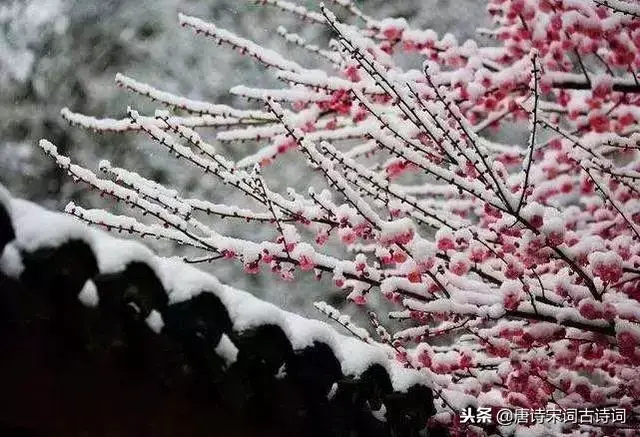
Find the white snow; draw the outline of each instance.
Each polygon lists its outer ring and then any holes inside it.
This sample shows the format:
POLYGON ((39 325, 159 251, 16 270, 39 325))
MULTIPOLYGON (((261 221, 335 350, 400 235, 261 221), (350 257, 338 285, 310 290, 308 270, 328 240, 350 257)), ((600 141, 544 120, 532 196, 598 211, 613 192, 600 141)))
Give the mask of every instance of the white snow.
POLYGON ((218 27, 211 23, 206 22, 196 17, 192 17, 184 14, 179 14, 178 18, 181 25, 185 26, 189 26, 198 31, 234 46, 243 48, 245 51, 265 64, 271 66, 284 70, 298 72, 303 69, 296 63, 283 58, 280 54, 272 50, 264 48, 252 41, 242 38, 227 30, 218 27))
POLYGON ((90 279, 85 282, 83 287, 78 295, 78 299, 87 307, 97 307, 99 303, 99 297, 95 283, 90 279))
MULTIPOLYGON (((133 241, 117 239, 102 231, 86 226, 73 217, 47 211, 42 208, 22 200, 11 200, 14 213, 17 239, 15 246, 11 243, 3 256, 3 263, 9 265, 9 260, 17 255, 17 250, 33 251, 41 247, 55 247, 72 238, 84 241, 93 249, 101 272, 114 272, 123 270, 128 263, 135 260, 147 263, 156 273, 168 293, 171 303, 187 300, 204 290, 216 294, 226 307, 233 322, 235 330, 240 331, 271 322, 281 327, 296 350, 312 345, 315 341, 324 342, 331 347, 339 360, 344 374, 357 377, 373 363, 379 363, 389 370, 395 389, 405 390, 414 382, 426 382, 425 376, 417 371, 404 369, 400 364, 390 360, 384 349, 338 333, 325 322, 305 318, 282 310, 274 305, 260 300, 247 293, 222 284, 214 277, 184 263, 178 258, 159 258, 143 245, 133 241)), ((88 280, 78 297, 85 305, 94 306, 99 303, 94 281, 88 280)), ((154 332, 161 332, 164 325, 161 314, 154 309, 145 321, 154 332)), ((230 354, 233 349, 225 341, 221 341, 220 348, 230 354)))
POLYGON ((338 384, 337 383, 333 383, 328 393, 327 394, 327 399, 330 400, 334 397, 336 393, 338 388, 338 384))
POLYGON ((238 353, 239 351, 235 345, 226 334, 223 334, 218 344, 215 349, 216 354, 217 354, 224 359, 227 365, 232 365, 237 359, 238 353))
POLYGON ((47 211, 29 202, 17 199, 13 199, 12 204, 12 217, 16 235, 17 248, 28 252, 32 252, 39 248, 56 247, 72 239, 78 239, 89 243, 92 239, 89 228, 68 216, 47 211))
POLYGON ((150 313, 145 320, 146 324, 148 325, 151 330, 157 334, 161 332, 164 326, 164 322, 161 315, 158 311, 154 309, 150 313))
POLYGON ((11 198, 11 196, 8 190, 1 184, 0 185, 0 203, 7 211, 7 212, 11 218, 12 213, 11 198))
POLYGON ((5 247, 0 258, 0 270, 7 276, 15 279, 19 278, 23 271, 24 271, 24 267, 21 256, 19 251, 16 247, 14 243, 10 242, 5 247))
POLYGON ((381 409, 375 410, 371 410, 372 415, 378 420, 384 422, 386 422, 386 411, 387 413, 386 407, 383 403, 380 408, 381 409))

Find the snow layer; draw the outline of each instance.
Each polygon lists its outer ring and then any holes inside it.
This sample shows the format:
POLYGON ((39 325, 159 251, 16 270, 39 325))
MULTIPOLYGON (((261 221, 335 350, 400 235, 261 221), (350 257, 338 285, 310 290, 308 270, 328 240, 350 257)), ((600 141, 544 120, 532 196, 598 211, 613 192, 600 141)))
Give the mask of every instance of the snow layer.
MULTIPOLYGON (((283 310, 271 304, 258 299, 246 292, 224 285, 216 278, 184 263, 179 258, 160 258, 144 245, 134 241, 117 239, 102 231, 89 227, 71 216, 51 212, 24 200, 14 199, 8 202, 15 228, 16 240, 8 245, 4 252, 0 266, 5 274, 20 272, 21 267, 19 251, 30 252, 47 247, 56 247, 72 239, 83 241, 93 249, 101 273, 116 273, 124 270, 129 263, 135 261, 144 262, 152 268, 168 293, 170 304, 187 300, 202 292, 210 292, 219 297, 229 313, 235 331, 241 331, 266 324, 275 324, 285 332, 295 350, 299 350, 319 341, 328 344, 341 364, 343 375, 357 377, 375 362, 388 369, 395 391, 405 391, 414 384, 432 385, 427 375, 419 371, 406 369, 388 357, 384 349, 378 345, 365 343, 357 339, 340 334, 325 322, 305 318, 283 310)), ((98 305, 98 296, 94 282, 89 280, 84 286, 78 297, 87 306, 98 305)), ((232 362, 237 353, 234 345, 223 338, 216 348, 228 362, 232 362)), ((159 333, 164 325, 161 314, 154 309, 145 321, 154 332, 159 333)))

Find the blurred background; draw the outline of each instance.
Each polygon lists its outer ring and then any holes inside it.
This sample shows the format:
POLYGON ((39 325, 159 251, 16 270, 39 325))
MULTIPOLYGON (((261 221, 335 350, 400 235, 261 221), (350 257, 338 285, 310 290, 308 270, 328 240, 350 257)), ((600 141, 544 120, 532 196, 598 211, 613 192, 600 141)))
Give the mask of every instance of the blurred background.
MULTIPOLYGON (((303 23, 276 9, 238 0, 0 0, 0 180, 15 196, 30 199, 53 209, 61 209, 71 199, 87 207, 117 208, 75 184, 48 160, 36 145, 40 137, 52 141, 61 151, 94 171, 102 158, 174 187, 188 197, 200 197, 218 203, 236 204, 235 193, 224 190, 216 180, 205 178, 195 169, 175 160, 146 137, 138 134, 96 134, 68 125, 58 114, 63 107, 89 115, 118 118, 125 117, 127 105, 152 113, 156 106, 115 86, 114 75, 121 72, 165 90, 192 98, 242 106, 248 105, 227 94, 230 87, 240 84, 251 86, 278 86, 272 75, 259 65, 222 46, 179 26, 177 22, 178 11, 197 16, 275 50, 281 51, 305 67, 321 66, 305 52, 291 47, 274 30, 281 25, 322 46, 329 40, 329 34, 322 26, 303 23)), ((376 18, 405 17, 413 28, 431 28, 440 34, 451 33, 461 42, 474 36, 475 28, 487 25, 483 2, 479 0, 362 0, 356 2, 366 13, 376 18)), ((226 282, 300 314, 317 316, 311 304, 314 300, 325 299, 337 305, 344 302, 343 294, 326 294, 331 287, 329 276, 317 283, 310 274, 302 280, 284 283, 266 271, 258 275, 246 275, 237 263, 221 262, 202 266, 226 282)), ((270 171, 279 177, 269 177, 272 188, 283 192, 287 185, 304 189, 310 184, 305 168, 287 157, 270 171)), ((274 237, 272 229, 221 220, 213 225, 220 233, 257 240, 274 237)), ((217 145, 219 150, 234 159, 250 154, 259 144, 217 145)), ((181 249, 155 243, 154 248, 163 255, 181 254, 181 249)), ((298 1, 309 9, 317 9, 319 0, 298 1)))

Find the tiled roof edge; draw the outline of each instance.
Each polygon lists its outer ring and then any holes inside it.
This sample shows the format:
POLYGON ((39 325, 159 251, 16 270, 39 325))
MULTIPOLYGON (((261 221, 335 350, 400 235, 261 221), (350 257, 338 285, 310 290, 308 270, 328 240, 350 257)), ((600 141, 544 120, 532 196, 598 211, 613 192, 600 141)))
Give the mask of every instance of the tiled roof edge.
MULTIPOLYGON (((178 260, 158 257, 142 243, 119 239, 81 223, 71 216, 48 211, 28 201, 13 199, 0 185, 0 273, 17 281, 31 293, 47 294, 66 303, 58 307, 75 314, 58 314, 62 317, 90 326, 77 326, 85 332, 97 331, 98 343, 160 348, 172 380, 187 380, 199 389, 216 390, 227 386, 229 402, 240 408, 273 408, 273 414, 302 414, 303 426, 335 435, 348 435, 415 436, 422 432, 435 411, 429 382, 424 375, 389 359, 380 348, 340 334, 328 324, 286 312, 247 293, 222 284, 214 277, 178 260), (291 396, 292 388, 303 396, 291 396)), ((431 430, 429 435, 447 435, 443 430, 431 430)))

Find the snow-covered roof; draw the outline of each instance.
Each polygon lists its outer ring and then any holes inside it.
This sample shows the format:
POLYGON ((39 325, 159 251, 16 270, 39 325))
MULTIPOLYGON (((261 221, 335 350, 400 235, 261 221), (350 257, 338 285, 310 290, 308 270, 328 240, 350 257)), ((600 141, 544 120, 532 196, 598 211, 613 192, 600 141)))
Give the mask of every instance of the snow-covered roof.
MULTIPOLYGON (((72 216, 48 211, 30 202, 13 198, 0 185, 0 274, 18 280, 31 292, 52 292, 71 303, 74 311, 91 313, 93 320, 102 318, 110 322, 134 325, 148 336, 163 337, 182 351, 187 365, 205 379, 247 372, 246 381, 255 381, 256 374, 275 383, 257 389, 271 390, 279 384, 301 384, 300 390, 313 392, 309 396, 319 395, 328 409, 332 403, 339 403, 343 414, 365 415, 386 433, 398 435, 400 428, 407 429, 408 417, 416 421, 409 426, 417 431, 426 425, 426 419, 434 413, 429 381, 418 371, 405 368, 389 358, 383 349, 339 333, 325 322, 304 318, 256 298, 250 294, 223 284, 214 277, 176 258, 161 258, 139 242, 120 239, 82 223, 72 216)), ((269 393, 275 401, 286 392, 269 393)), ((352 420, 336 426, 356 426, 352 420)))

